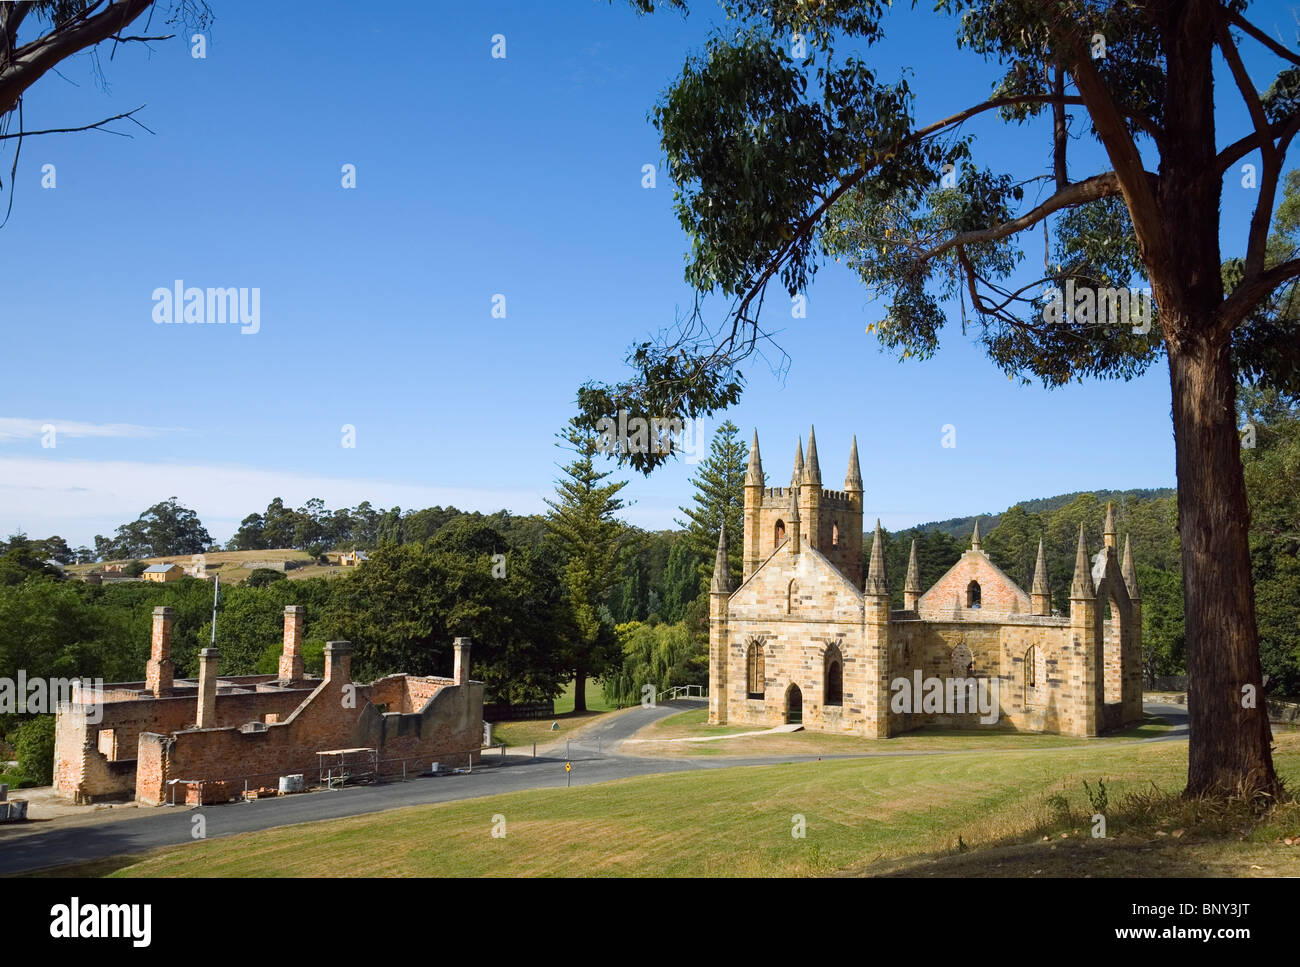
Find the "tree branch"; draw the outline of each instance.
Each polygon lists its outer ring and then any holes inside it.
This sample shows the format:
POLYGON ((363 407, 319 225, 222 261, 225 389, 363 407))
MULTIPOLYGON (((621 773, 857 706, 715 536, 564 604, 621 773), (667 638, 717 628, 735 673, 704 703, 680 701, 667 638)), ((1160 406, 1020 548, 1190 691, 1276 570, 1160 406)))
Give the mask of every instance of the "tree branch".
POLYGON ((1072 32, 1064 39, 1075 63, 1067 64, 1093 121, 1093 125, 1111 161, 1133 224, 1140 256, 1147 267, 1168 262, 1169 255, 1158 204, 1149 173, 1145 169, 1133 139, 1124 124, 1124 119, 1086 49, 1072 32))
POLYGON ((1300 259, 1293 259, 1274 266, 1259 273, 1252 278, 1245 278, 1235 287, 1230 295, 1221 305, 1217 313, 1219 323, 1229 329, 1236 328, 1254 306, 1276 288, 1300 276, 1300 259))
MULTIPOLYGON (((29 131, 20 130, 19 132, 10 134, 0 134, 0 140, 17 139, 34 136, 58 133, 70 133, 102 128, 100 127, 113 121, 128 118, 139 124, 133 115, 143 109, 144 104, 131 111, 116 115, 91 124, 75 127, 29 131)), ((106 132, 120 136, 131 137, 131 135, 118 132, 106 132)))
POLYGON ((1268 48, 1279 56, 1300 66, 1300 57, 1274 40, 1239 14, 1221 7, 1221 11, 1232 25, 1238 27, 1268 48))
MULTIPOLYGON (((1220 174, 1224 174, 1231 165, 1260 146, 1261 138, 1260 133, 1256 132, 1239 139, 1223 149, 1216 157, 1216 163, 1220 174)), ((1270 141, 1285 136, 1285 141, 1289 141, 1300 124, 1300 111, 1279 119, 1267 127, 1266 138, 1270 141)))
POLYGON ((1280 171, 1280 159, 1276 146, 1268 135, 1269 124, 1259 97, 1244 67, 1224 19, 1219 17, 1215 24, 1218 43, 1248 110, 1258 138, 1263 162, 1263 170, 1257 203, 1251 219, 1244 271, 1247 278, 1258 274, 1263 268, 1267 238, 1280 171))
POLYGON ((62 26, 21 47, 0 73, 0 116, 13 109, 19 97, 45 73, 66 57, 97 44, 117 34, 153 4, 154 0, 115 0, 103 12, 81 19, 71 17, 67 27, 62 26))
MULTIPOLYGON (((755 323, 746 316, 751 303, 757 298, 780 267, 793 252, 799 240, 807 236, 838 199, 866 178, 869 173, 883 161, 905 148, 919 143, 927 138, 985 112, 1012 105, 1028 103, 1053 103, 1058 100, 1056 94, 1011 96, 991 99, 923 127, 869 157, 863 157, 856 171, 842 177, 835 189, 826 194, 817 206, 795 226, 790 238, 773 256, 753 280, 744 286, 744 293, 736 305, 732 334, 722 345, 729 346, 734 343, 736 332, 741 322, 755 323)), ((1062 103, 1084 104, 1083 99, 1076 97, 1059 98, 1062 103)))

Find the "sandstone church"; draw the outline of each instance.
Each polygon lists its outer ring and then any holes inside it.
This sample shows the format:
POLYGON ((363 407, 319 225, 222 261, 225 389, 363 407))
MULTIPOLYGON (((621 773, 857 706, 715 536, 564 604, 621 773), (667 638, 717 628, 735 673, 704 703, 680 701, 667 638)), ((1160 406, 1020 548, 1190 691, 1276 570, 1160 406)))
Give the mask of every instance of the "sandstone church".
POLYGON ((864 487, 854 438, 842 491, 823 489, 815 434, 811 430, 806 463, 799 441, 789 488, 766 488, 756 432, 744 483, 743 572, 739 587, 732 588, 725 528, 720 536, 710 598, 710 723, 768 727, 796 722, 811 730, 883 738, 923 727, 990 728, 1089 736, 1141 722, 1141 602, 1128 538, 1120 555, 1112 510, 1108 505, 1099 553, 1090 561, 1085 533, 1081 524, 1068 614, 1053 613, 1041 541, 1032 589, 1026 594, 982 549, 977 521, 969 550, 930 589, 921 588, 915 541, 903 587, 904 608, 893 610, 878 520, 865 582, 862 573, 864 487), (959 702, 922 701, 912 686, 935 681, 959 702), (982 716, 975 706, 973 680, 985 688, 996 714, 982 716), (970 704, 959 701, 966 686, 972 687, 970 704))

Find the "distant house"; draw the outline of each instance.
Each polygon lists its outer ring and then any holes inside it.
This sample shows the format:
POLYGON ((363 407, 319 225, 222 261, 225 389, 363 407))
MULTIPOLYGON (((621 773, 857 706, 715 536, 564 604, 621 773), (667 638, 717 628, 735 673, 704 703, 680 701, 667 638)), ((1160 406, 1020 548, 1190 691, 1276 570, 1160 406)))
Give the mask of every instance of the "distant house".
POLYGON ((184 575, 184 570, 179 564, 157 564, 149 566, 142 572, 142 576, 145 581, 162 582, 170 582, 180 580, 184 575))
POLYGON ((356 566, 369 560, 368 553, 358 550, 354 550, 340 555, 340 565, 345 566, 356 566))
POLYGON ((105 564, 102 569, 106 573, 122 573, 126 564, 122 563, 112 563, 110 564, 105 564))

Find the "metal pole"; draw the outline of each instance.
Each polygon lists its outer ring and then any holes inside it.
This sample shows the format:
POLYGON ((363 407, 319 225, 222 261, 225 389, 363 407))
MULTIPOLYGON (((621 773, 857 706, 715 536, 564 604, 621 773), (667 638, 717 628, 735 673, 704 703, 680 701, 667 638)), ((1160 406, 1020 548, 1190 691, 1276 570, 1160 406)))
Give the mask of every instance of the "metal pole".
POLYGON ((534 742, 533 745, 533 751, 532 758, 535 759, 536 757, 536 742, 534 742))
POLYGON ((217 618, 217 610, 219 599, 219 575, 214 575, 214 586, 213 615, 211 627, 211 641, 212 647, 215 647, 215 634, 217 618))

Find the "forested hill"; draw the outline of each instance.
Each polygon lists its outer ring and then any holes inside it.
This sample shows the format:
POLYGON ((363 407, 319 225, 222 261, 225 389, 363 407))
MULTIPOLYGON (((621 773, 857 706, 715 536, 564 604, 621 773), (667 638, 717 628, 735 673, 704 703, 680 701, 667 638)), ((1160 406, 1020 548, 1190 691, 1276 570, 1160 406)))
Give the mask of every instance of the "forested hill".
MULTIPOLYGON (((1070 493, 1058 496, 1020 501, 1017 505, 1032 514, 1056 511, 1072 502, 1083 494, 1091 494, 1101 503, 1112 502, 1118 505, 1128 502, 1168 498, 1176 495, 1175 488, 1142 488, 1126 490, 1102 490, 1070 493)), ((976 515, 919 524, 915 530, 926 531, 937 531, 956 537, 967 538, 972 531, 976 515)), ((1000 523, 1005 511, 995 514, 991 513, 978 515, 982 533, 987 534, 1000 523)))

